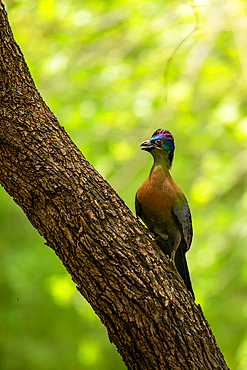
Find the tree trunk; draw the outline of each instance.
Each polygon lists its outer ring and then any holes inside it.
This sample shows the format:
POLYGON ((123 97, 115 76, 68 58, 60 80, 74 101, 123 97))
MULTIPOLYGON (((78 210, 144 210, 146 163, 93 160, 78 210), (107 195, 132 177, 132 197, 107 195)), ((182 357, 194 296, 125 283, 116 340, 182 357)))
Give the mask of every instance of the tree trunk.
POLYGON ((148 370, 157 369, 228 369, 199 305, 195 304, 190 293, 186 289, 174 266, 170 264, 142 225, 133 215, 116 193, 87 161, 60 125, 42 99, 35 86, 21 52, 14 40, 3 4, 0 2, 0 101, 0 182, 15 201, 23 210, 32 224, 45 239, 48 246, 52 248, 67 269, 81 294, 85 297, 108 330, 109 338, 117 347, 128 369, 148 370))

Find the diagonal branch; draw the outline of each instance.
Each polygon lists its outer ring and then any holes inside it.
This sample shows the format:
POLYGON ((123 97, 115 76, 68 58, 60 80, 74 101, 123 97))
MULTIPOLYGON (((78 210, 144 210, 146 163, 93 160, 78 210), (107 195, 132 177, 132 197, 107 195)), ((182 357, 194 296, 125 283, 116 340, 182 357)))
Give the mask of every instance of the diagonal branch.
POLYGON ((224 369, 228 368, 199 306, 196 305, 173 266, 169 265, 166 258, 151 239, 145 229, 135 218, 123 201, 86 160, 42 99, 35 86, 21 52, 14 40, 3 4, 0 3, 0 172, 0 182, 18 205, 23 209, 29 220, 59 257, 83 296, 87 299, 102 322, 107 328, 110 340, 115 344, 129 369, 224 369))

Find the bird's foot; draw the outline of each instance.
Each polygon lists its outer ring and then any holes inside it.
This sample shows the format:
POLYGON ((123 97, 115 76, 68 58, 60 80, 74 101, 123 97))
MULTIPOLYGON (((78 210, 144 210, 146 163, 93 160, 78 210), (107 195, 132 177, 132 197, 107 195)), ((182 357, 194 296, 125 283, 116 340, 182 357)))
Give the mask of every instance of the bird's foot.
POLYGON ((152 232, 149 230, 148 231, 149 235, 157 242, 156 237, 156 235, 152 232))
POLYGON ((174 263, 175 265, 175 251, 172 251, 171 254, 170 260, 169 261, 170 263, 174 263))

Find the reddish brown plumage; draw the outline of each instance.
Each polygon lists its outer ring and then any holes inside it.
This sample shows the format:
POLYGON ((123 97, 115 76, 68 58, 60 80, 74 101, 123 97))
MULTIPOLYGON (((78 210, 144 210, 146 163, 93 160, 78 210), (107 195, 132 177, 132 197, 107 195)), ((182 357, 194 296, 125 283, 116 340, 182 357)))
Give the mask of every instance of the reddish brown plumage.
MULTIPOLYGON (((168 231, 172 231, 176 234, 180 234, 178 226, 176 223, 175 217, 172 210, 175 200, 178 194, 182 193, 181 191, 171 177, 168 169, 161 166, 153 166, 147 178, 139 188, 136 195, 136 198, 141 207, 141 218, 150 230, 166 239, 168 231)), ((180 242, 180 235, 175 238, 180 242)))

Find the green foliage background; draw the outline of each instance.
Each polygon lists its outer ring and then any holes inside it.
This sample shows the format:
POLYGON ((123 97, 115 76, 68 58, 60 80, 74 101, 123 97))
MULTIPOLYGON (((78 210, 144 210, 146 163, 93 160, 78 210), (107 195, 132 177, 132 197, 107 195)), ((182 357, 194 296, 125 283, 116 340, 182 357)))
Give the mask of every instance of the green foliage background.
MULTIPOLYGON (((14 35, 23 52, 35 82, 45 101, 86 157, 122 197, 130 209, 134 212, 134 194, 148 173, 152 162, 151 156, 140 150, 139 143, 149 138, 155 129, 162 127, 170 130, 175 137, 176 149, 172 175, 187 196, 193 216, 194 238, 188 258, 197 303, 201 305, 230 368, 241 370, 247 369, 247 190, 246 186, 247 168, 247 31, 246 2, 241 0, 196 1, 197 11, 200 18, 200 29, 179 48, 169 70, 168 101, 164 100, 163 74, 165 63, 179 43, 194 28, 195 19, 189 3, 180 1, 105 0, 27 0, 17 1, 7 0, 6 5, 14 35)), ((79 295, 65 270, 53 251, 43 245, 44 241, 32 227, 8 195, 1 188, 0 197, 0 369, 5 370, 54 370, 61 369, 106 370, 126 369, 114 346, 109 343, 106 331, 86 301, 79 295)))

